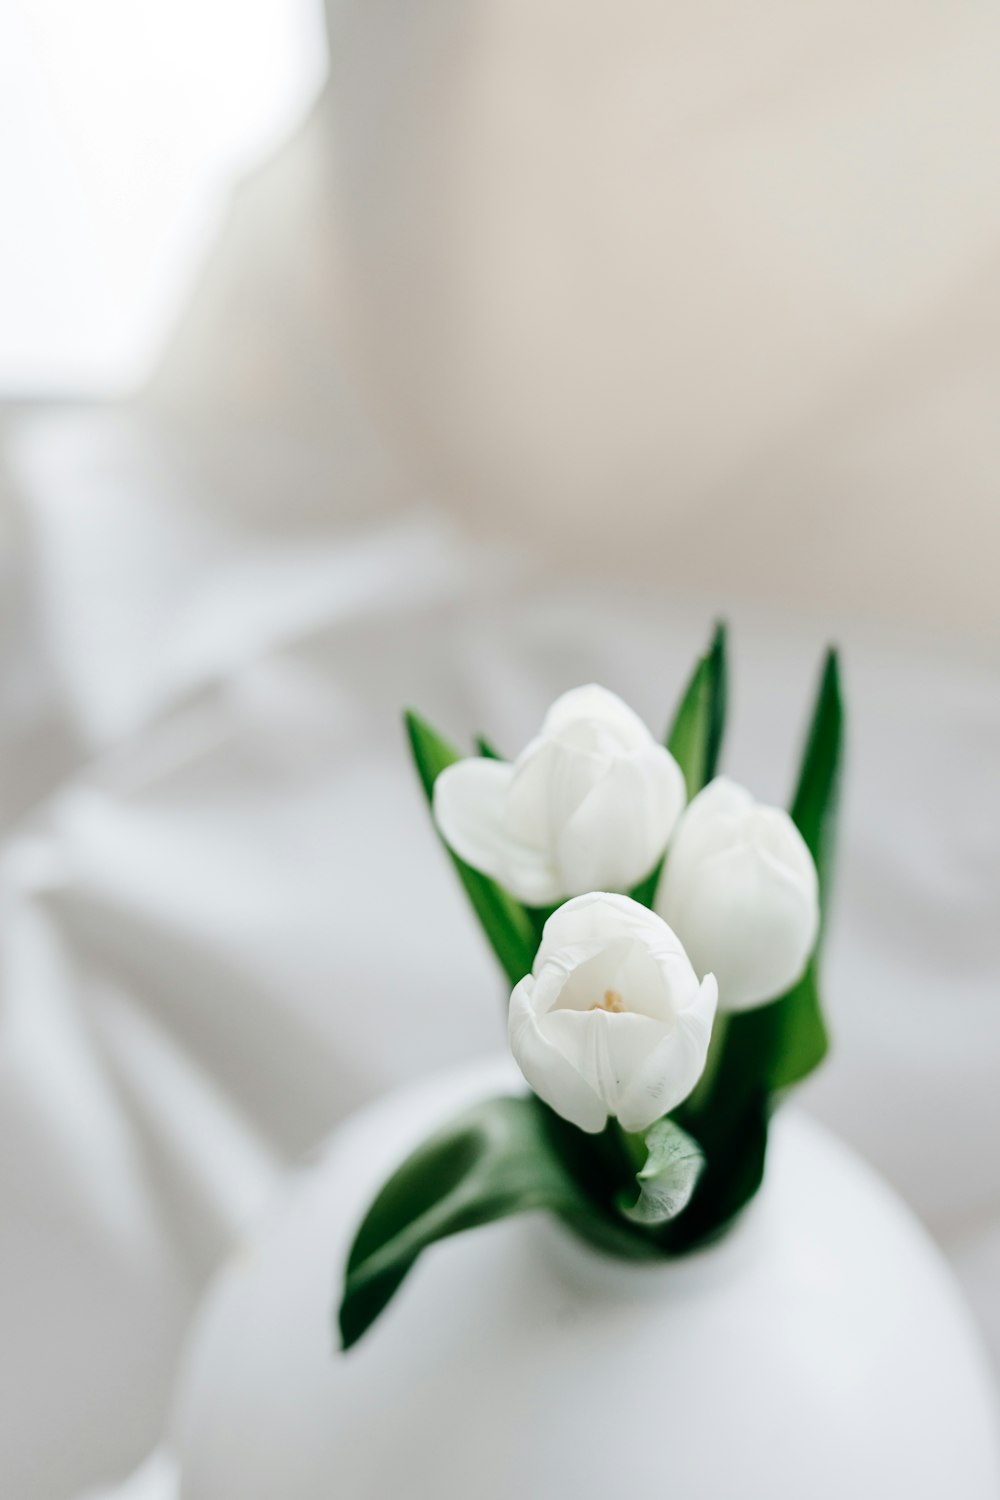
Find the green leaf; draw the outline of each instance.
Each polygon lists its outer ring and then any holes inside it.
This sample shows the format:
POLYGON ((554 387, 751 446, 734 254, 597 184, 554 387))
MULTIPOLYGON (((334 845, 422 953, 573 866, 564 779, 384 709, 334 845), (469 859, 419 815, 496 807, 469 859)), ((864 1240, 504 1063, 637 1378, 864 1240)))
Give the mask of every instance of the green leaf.
MULTIPOLYGON (((539 932, 536 921, 527 909, 488 877, 474 870, 450 850, 445 844, 485 933, 512 987, 531 970, 538 944, 539 932)), ((404 716, 414 760, 429 803, 432 803, 434 782, 443 769, 462 758, 459 752, 450 745, 417 714, 409 711, 404 716)))
MULTIPOLYGON (((689 800, 715 776, 725 727, 727 692, 727 642, 725 625, 720 622, 716 627, 708 650, 698 661, 689 680, 667 736, 666 745, 680 766, 684 776, 689 800)), ((663 866, 663 859, 630 893, 633 898, 649 908, 653 905, 663 866)))
MULTIPOLYGON (((818 977, 819 941, 804 976, 788 993, 768 1005, 732 1018, 730 1036, 732 1047, 757 1058, 759 1081, 771 1091, 783 1090, 807 1077, 825 1057, 829 1044, 821 1006, 818 977)), ((821 913, 825 916, 830 885, 843 744, 843 708, 836 652, 829 651, 824 664, 791 809, 792 816, 814 858, 819 876, 821 913)))
POLYGON ((720 1110, 688 1126, 700 1145, 705 1161, 705 1170, 696 1184, 690 1205, 680 1217, 663 1226, 658 1235, 663 1254, 682 1253, 717 1239, 756 1194, 763 1180, 768 1136, 769 1108, 767 1095, 757 1091, 727 1099, 720 1110))
MULTIPOLYGON (((818 991, 818 945, 801 980, 786 994, 764 1006, 722 1018, 724 1041, 705 1109, 710 1113, 719 1097, 755 1091, 774 1092, 800 1081, 821 1062, 829 1046, 818 991)), ((821 912, 825 912, 832 860, 843 737, 843 710, 836 653, 830 650, 824 663, 790 812, 816 862, 820 878, 821 912)))
POLYGON ((632 1222, 646 1226, 663 1224, 677 1217, 688 1205, 704 1166, 704 1156, 697 1142, 668 1117, 655 1123, 645 1135, 647 1156, 645 1164, 636 1175, 640 1195, 634 1205, 628 1202, 629 1195, 623 1195, 619 1201, 619 1211, 632 1222))
POLYGON ((476 736, 475 743, 479 755, 484 758, 495 760, 502 760, 503 758, 499 753, 485 737, 481 736, 476 736))
POLYGON ((727 639, 725 623, 719 622, 716 627, 708 650, 695 667, 667 737, 667 746, 684 772, 689 800, 715 776, 724 733, 727 699, 727 639))
POLYGON ((825 1057, 829 1047, 829 1040, 823 1016, 814 955, 801 981, 787 994, 762 1010, 773 1012, 763 1024, 767 1034, 765 1046, 758 1049, 766 1053, 768 1063, 763 1072, 769 1089, 776 1092, 788 1088, 801 1081, 817 1068, 825 1057))
MULTIPOLYGON (((717 1018, 704 1080, 676 1114, 681 1123, 700 1142, 709 1166, 676 1233, 677 1240, 712 1234, 754 1195, 762 1177, 771 1096, 805 1078, 822 1060, 829 1046, 818 992, 818 944, 803 977, 788 993, 764 1006, 717 1018)), ((814 857, 820 877, 821 911, 825 912, 830 880, 843 740, 843 711, 837 658, 832 649, 825 659, 790 812, 814 857)))
POLYGON ((520 1213, 543 1209, 555 1212, 597 1244, 639 1257, 657 1252, 623 1227, 616 1232, 576 1179, 561 1155, 555 1119, 534 1095, 486 1100, 476 1104, 418 1148, 388 1180, 370 1207, 358 1231, 348 1258, 338 1324, 344 1350, 354 1344, 379 1316, 423 1251, 438 1241, 468 1229, 520 1213))
POLYGON ((825 899, 828 892, 833 858, 843 750, 843 706, 837 652, 831 648, 825 659, 796 789, 790 811, 816 863, 820 879, 821 907, 825 912, 825 899))

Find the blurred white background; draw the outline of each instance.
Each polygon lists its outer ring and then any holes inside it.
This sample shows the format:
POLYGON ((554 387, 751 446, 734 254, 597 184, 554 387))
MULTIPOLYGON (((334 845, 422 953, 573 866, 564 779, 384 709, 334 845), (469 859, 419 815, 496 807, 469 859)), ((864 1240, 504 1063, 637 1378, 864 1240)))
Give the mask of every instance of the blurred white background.
POLYGON ((325 32, 315 0, 214 0, 208 5, 192 0, 93 0, 84 7, 67 0, 6 0, 0 11, 0 167, 6 229, 0 248, 0 393, 13 396, 118 395, 147 379, 222 221, 233 184, 298 124, 326 74, 325 32))
POLYGON ((945 1246, 1000 1358, 1000 862, 998 604, 1000 329, 997 51, 1000 15, 977 0, 817 0, 812 6, 532 0, 347 1, 319 4, 0 4, 0 382, 6 395, 0 499, 2 774, 0 781, 0 1493, 22 1500, 168 1500, 170 1394, 185 1330, 205 1279, 263 1209, 280 1177, 347 1111, 404 1076, 502 1044, 499 984, 432 835, 403 751, 398 709, 413 702, 454 734, 476 727, 516 749, 558 690, 593 677, 619 690, 659 729, 716 613, 734 622, 738 685, 727 767, 767 796, 785 795, 814 667, 828 637, 845 644, 852 754, 827 992, 837 1050, 807 1100, 889 1175, 945 1246))

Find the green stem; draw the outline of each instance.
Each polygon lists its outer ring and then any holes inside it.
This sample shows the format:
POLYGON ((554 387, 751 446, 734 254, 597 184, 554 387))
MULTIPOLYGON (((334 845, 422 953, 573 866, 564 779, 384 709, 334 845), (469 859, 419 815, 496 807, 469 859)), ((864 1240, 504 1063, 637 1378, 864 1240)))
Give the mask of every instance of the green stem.
POLYGON ((645 1132, 631 1133, 624 1130, 616 1119, 614 1125, 615 1133, 624 1152, 633 1169, 637 1174, 645 1166, 648 1155, 645 1132))

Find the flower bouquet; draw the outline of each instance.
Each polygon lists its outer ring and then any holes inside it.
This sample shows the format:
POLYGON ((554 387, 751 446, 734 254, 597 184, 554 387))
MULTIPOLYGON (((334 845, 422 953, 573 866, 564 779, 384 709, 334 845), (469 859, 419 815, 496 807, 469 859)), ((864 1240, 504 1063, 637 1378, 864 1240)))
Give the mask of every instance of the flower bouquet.
POLYGON ((538 736, 509 764, 485 740, 465 759, 415 714, 407 717, 412 752, 441 836, 507 981, 510 1058, 451 1070, 389 1094, 338 1127, 321 1158, 293 1183, 249 1253, 232 1262, 208 1300, 193 1341, 177 1427, 185 1500, 470 1500, 593 1500, 623 1490, 695 1500, 885 1500, 998 1499, 994 1392, 954 1282, 924 1233, 868 1167, 783 1099, 828 1050, 817 975, 829 881, 843 735, 838 659, 829 652, 821 673, 788 812, 763 805, 719 771, 726 713, 726 635, 720 627, 688 682, 662 744, 619 698, 597 687, 576 688, 553 703, 538 736), (340 1353, 329 1350, 330 1301, 337 1303, 340 1353))
POLYGON ((385 1307, 419 1256, 436 1241, 484 1223, 531 1210, 547 1209, 587 1242, 612 1256, 644 1262, 683 1254, 723 1234, 758 1191, 765 1169, 769 1117, 778 1098, 817 1066, 828 1048, 818 989, 818 948, 831 861, 843 735, 837 656, 827 653, 789 811, 761 805, 742 785, 717 774, 726 725, 727 635, 721 625, 687 685, 662 744, 615 694, 593 685, 568 691, 552 705, 538 734, 511 764, 482 739, 475 757, 463 758, 416 714, 406 716, 413 756, 436 821, 474 910, 512 988, 508 1017, 509 1046, 532 1092, 480 1101, 419 1146, 384 1185, 359 1228, 348 1262, 338 1325, 345 1348, 356 1342, 385 1307))

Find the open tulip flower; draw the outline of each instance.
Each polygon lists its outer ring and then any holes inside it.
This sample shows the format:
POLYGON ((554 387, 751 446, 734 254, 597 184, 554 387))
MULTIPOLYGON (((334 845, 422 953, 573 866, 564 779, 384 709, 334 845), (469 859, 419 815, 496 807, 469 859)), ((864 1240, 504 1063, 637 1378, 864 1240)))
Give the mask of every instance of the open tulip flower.
POLYGON ((406 718, 415 761, 436 822, 479 920, 512 987, 508 1015, 509 1046, 532 1092, 478 1103, 417 1150, 386 1183, 360 1227, 347 1263, 339 1325, 346 1348, 377 1318, 423 1250, 443 1237, 509 1214, 545 1208, 608 1254, 644 1260, 678 1254, 720 1234, 752 1198, 764 1175, 769 1116, 776 1100, 817 1066, 828 1048, 818 989, 817 954, 839 779, 843 719, 836 656, 826 658, 790 811, 759 805, 748 791, 717 772, 724 729, 727 681, 725 634, 721 626, 690 679, 663 744, 616 695, 594 685, 575 689, 555 700, 538 735, 511 764, 488 753, 464 758, 415 714, 406 718))
POLYGON ((685 801, 684 775, 670 751, 655 741, 646 726, 619 697, 594 684, 566 692, 550 708, 541 729, 513 764, 490 758, 466 758, 447 768, 434 783, 434 816, 445 841, 471 867, 490 876, 520 900, 539 908, 592 890, 628 890, 651 870, 663 853, 685 801))
POLYGON ((558 909, 546 922, 532 974, 519 981, 510 999, 509 1038, 514 1057, 535 1093, 556 1112, 585 1132, 596 1133, 614 1116, 628 1133, 644 1130, 688 1097, 704 1068, 716 1005, 717 987, 711 974, 700 981, 676 936, 657 915, 625 896, 595 893, 577 897, 558 909))

